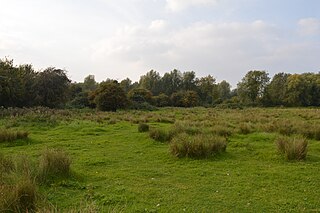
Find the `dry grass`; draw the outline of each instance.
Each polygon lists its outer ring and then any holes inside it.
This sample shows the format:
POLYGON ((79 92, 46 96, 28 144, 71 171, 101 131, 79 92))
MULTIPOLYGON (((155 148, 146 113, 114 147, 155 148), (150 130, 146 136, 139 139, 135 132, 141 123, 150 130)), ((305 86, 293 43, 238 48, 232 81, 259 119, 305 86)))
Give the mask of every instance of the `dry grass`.
POLYGON ((276 144, 278 152, 284 155, 287 160, 304 160, 306 159, 308 148, 307 150, 308 144, 308 142, 306 138, 299 136, 291 138, 289 137, 280 137, 276 139, 276 144))
POLYGON ((174 137, 170 144, 170 151, 174 156, 179 157, 203 158, 209 157, 225 151, 227 146, 226 138, 215 135, 206 135, 202 134, 191 136, 186 134, 185 132, 174 137))
POLYGON ((70 175, 70 170, 71 160, 69 156, 62 150, 56 149, 47 149, 42 152, 40 159, 39 170, 39 176, 42 181, 45 181, 46 179, 58 176, 59 177, 66 177, 70 175))

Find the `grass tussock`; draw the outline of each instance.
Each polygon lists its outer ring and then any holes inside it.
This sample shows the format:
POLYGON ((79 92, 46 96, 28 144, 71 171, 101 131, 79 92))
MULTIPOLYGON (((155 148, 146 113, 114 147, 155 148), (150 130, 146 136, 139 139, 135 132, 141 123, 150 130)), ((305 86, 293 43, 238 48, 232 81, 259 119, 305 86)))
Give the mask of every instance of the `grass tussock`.
POLYGON ((155 140, 155 141, 162 142, 167 142, 171 140, 173 135, 174 134, 170 131, 162 129, 151 129, 149 132, 149 137, 155 140))
POLYGON ((239 133, 242 134, 246 135, 251 133, 253 132, 252 125, 251 127, 250 123, 243 123, 239 124, 239 133))
POLYGON ((200 158, 206 158, 226 151, 227 143, 225 138, 220 136, 214 135, 206 135, 202 134, 191 136, 186 134, 185 132, 174 137, 170 144, 170 150, 171 154, 179 158, 183 157, 200 158))
POLYGON ((1 177, 5 174, 10 172, 14 170, 14 163, 12 159, 5 156, 1 153, 0 154, 0 177, 1 177))
POLYGON ((17 181, 11 184, 2 184, 0 187, 0 194, 1 192, 0 201, 0 211, 3 212, 32 212, 34 211, 36 207, 37 193, 37 187, 35 183, 31 180, 28 178, 22 178, 17 181))
POLYGON ((46 180, 48 178, 57 177, 55 176, 62 177, 68 177, 70 174, 70 170, 71 160, 69 156, 62 150, 58 149, 47 149, 42 152, 40 159, 39 168, 39 176, 42 180, 46 180))
POLYGON ((148 132, 149 130, 149 125, 144 123, 140 123, 138 126, 138 132, 148 132))
POLYGON ((10 142, 14 141, 18 139, 27 139, 29 134, 28 133, 27 131, 15 131, 4 129, 0 129, 0 142, 10 142))
POLYGON ((29 159, 24 156, 14 160, 2 155, 0 158, 0 168, 1 172, 0 187, 0 212, 33 212, 35 209, 38 195, 37 186, 35 182, 35 174, 31 166, 29 159))
POLYGON ((299 136, 297 137, 292 137, 294 138, 286 137, 280 137, 276 139, 276 144, 278 152, 285 156, 286 159, 289 160, 304 160, 306 159, 308 148, 307 150, 308 144, 308 142, 306 138, 299 136))

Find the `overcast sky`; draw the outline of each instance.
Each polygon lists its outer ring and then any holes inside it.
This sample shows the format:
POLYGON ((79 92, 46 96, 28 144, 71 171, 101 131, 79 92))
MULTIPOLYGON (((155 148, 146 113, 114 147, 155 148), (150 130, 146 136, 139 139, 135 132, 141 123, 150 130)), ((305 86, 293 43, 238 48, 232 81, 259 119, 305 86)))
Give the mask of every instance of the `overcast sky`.
POLYGON ((266 70, 272 75, 279 72, 299 73, 320 71, 320 0, 0 0, 0 58, 8 57, 14 60, 15 64, 32 63, 36 69, 53 66, 67 70, 70 78, 74 81, 80 82, 89 74, 95 75, 97 82, 109 78, 121 80, 127 77, 135 81, 142 75, 152 69, 158 71, 161 75, 175 68, 184 71, 195 71, 198 77, 212 74, 218 81, 226 80, 234 86, 250 70, 266 70))

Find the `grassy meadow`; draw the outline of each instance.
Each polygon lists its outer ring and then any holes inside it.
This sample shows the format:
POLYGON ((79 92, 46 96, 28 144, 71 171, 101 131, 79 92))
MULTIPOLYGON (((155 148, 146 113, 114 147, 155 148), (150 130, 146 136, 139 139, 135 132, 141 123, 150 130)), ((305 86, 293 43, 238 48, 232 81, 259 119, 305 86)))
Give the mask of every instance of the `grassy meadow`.
POLYGON ((240 109, 198 108, 165 108, 154 111, 140 111, 98 112, 91 110, 52 110, 44 108, 32 109, 0 109, 0 194, 0 212, 30 211, 41 212, 290 212, 320 212, 320 108, 258 108, 240 109), (34 188, 29 198, 18 187, 21 182, 29 184, 23 190, 34 188), (49 166, 50 160, 62 160, 49 166), (15 199, 9 198, 16 189, 15 199), (62 170, 53 170, 63 164, 62 170))

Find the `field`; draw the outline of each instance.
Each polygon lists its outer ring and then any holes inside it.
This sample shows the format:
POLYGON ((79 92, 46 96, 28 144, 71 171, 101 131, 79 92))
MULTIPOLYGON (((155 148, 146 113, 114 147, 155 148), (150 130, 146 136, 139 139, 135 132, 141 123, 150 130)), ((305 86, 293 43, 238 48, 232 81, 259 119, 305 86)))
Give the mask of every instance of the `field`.
MULTIPOLYGON (((44 108, 33 109, 0 109, 0 124, 2 131, 24 131, 28 133, 27 138, 0 142, 0 154, 16 161, 24 155, 31 161, 31 167, 38 168, 40 155, 46 150, 55 149, 64 150, 71 158, 71 174, 67 177, 51 177, 46 181, 37 183, 37 198, 35 211, 70 212, 231 212, 320 212, 320 109, 276 108, 254 108, 246 109, 166 108, 155 111, 120 111, 115 113, 99 112, 88 110, 52 110, 44 108), (182 134, 191 139, 201 135, 223 138, 227 144, 226 151, 204 156, 179 156, 172 153, 172 144, 182 134), (291 160, 278 150, 276 141, 284 135, 289 139, 304 138, 308 143, 306 159, 291 160), (164 140, 158 141, 148 135, 157 130, 161 130, 159 134, 165 136, 164 140), (138 128, 141 123, 147 124, 150 129, 139 133, 138 128)), ((1 180, 0 190, 9 182, 1 180)))

